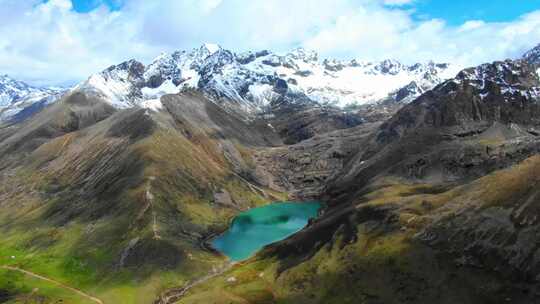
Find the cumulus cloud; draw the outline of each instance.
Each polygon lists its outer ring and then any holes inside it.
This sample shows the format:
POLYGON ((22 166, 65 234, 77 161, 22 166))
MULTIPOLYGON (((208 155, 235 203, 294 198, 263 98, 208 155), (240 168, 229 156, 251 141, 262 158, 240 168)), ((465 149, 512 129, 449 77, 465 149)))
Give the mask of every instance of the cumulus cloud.
POLYGON ((393 58, 410 63, 429 60, 455 62, 461 65, 475 65, 483 62, 517 56, 540 41, 540 11, 533 12, 508 23, 490 23, 478 20, 471 20, 459 26, 449 26, 442 20, 435 19, 418 21, 411 16, 411 11, 401 6, 415 2, 411 0, 279 0, 267 1, 245 0, 166 0, 158 1, 136 0, 125 1, 121 10, 112 11, 103 5, 88 13, 81 14, 74 11, 70 0, 50 0, 45 3, 41 0, 0 0, 0 74, 5 73, 38 84, 55 84, 79 81, 108 66, 134 57, 146 63, 161 52, 193 48, 205 42, 215 42, 235 51, 254 49, 269 49, 280 52, 299 46, 315 49, 324 57, 355 58, 366 60, 393 58))
POLYGON ((514 22, 502 23, 488 23, 481 21, 469 21, 458 27, 451 27, 441 20, 431 20, 420 22, 411 22, 411 18, 403 11, 376 9, 368 12, 360 10, 321 32, 315 35, 304 43, 308 46, 315 49, 321 49, 331 54, 337 49, 341 53, 350 56, 356 56, 374 59, 395 58, 408 62, 412 62, 429 58, 437 61, 454 62, 464 66, 468 66, 494 60, 517 57, 525 51, 540 42, 540 10, 523 16, 514 22))
POLYGON ((123 22, 124 17, 119 12, 111 12, 104 7, 87 14, 79 14, 73 11, 70 0, 52 0, 46 3, 39 1, 22 1, 0 0, 2 7, 0 18, 0 73, 5 73, 35 83, 63 83, 79 80, 100 69, 125 58, 143 56, 156 51, 150 46, 139 43, 130 38, 136 34, 132 25, 123 22))

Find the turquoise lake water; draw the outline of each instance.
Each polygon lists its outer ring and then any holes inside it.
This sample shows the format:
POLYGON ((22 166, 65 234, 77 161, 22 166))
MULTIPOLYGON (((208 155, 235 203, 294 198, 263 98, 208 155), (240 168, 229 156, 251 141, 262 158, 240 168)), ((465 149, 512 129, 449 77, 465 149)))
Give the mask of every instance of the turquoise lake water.
POLYGON ((230 228, 223 234, 212 241, 212 246, 227 256, 234 261, 239 261, 248 258, 264 246, 283 239, 300 230, 306 226, 310 218, 316 217, 318 212, 322 205, 318 202, 283 202, 279 203, 275 203, 265 206, 248 210, 235 217, 230 228))

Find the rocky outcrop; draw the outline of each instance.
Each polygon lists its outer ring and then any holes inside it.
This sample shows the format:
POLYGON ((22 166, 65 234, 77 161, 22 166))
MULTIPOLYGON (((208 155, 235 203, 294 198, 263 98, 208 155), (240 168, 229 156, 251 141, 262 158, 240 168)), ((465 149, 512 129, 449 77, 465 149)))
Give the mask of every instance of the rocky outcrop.
POLYGON ((313 137, 337 130, 351 128, 359 125, 363 123, 363 118, 358 114, 351 112, 345 112, 339 109, 328 107, 315 107, 303 104, 283 104, 278 106, 268 115, 263 116, 268 123, 280 136, 283 140, 285 144, 294 144, 313 137))

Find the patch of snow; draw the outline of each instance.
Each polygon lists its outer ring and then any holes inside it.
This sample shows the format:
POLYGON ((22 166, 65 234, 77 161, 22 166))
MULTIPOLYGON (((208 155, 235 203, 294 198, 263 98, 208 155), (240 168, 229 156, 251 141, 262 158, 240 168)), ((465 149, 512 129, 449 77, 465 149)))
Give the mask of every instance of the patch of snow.
POLYGON ((165 81, 159 87, 155 88, 151 88, 145 87, 141 89, 141 92, 143 96, 143 99, 158 99, 162 96, 168 94, 175 94, 179 92, 179 90, 170 79, 165 81))
POLYGON ((273 88, 271 85, 267 84, 253 84, 248 87, 249 92, 249 96, 258 104, 264 106, 268 105, 270 101, 274 98, 276 94, 273 92, 273 88))
POLYGON ((157 112, 163 108, 163 104, 161 102, 159 98, 157 99, 153 99, 145 100, 140 103, 140 106, 143 108, 149 109, 155 112, 157 112))
POLYGON ((200 77, 200 75, 196 70, 190 69, 182 71, 183 79, 182 85, 186 87, 192 88, 196 88, 198 84, 200 77))
POLYGON ((483 100, 490 94, 488 93, 482 93, 478 96, 480 96, 481 100, 483 100))
POLYGON ((501 94, 505 95, 506 94, 514 95, 517 92, 519 92, 519 90, 510 86, 506 87, 502 87, 501 90, 501 94))
POLYGON ((211 55, 215 53, 221 49, 221 47, 219 45, 211 43, 205 43, 204 46, 210 53, 211 55))
POLYGON ((130 82, 111 79, 106 80, 101 74, 94 74, 79 88, 86 89, 97 94, 98 95, 115 107, 122 109, 131 107, 133 104, 129 102, 128 97, 131 86, 130 82))

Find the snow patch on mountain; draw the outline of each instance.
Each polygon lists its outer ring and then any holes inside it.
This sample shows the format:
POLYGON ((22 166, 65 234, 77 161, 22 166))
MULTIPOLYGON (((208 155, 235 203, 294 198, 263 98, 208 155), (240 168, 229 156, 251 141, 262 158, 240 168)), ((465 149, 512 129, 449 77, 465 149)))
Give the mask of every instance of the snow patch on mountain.
POLYGON ((106 80, 102 75, 96 74, 97 75, 92 75, 84 85, 78 88, 87 90, 87 91, 95 93, 99 96, 106 100, 116 107, 119 108, 128 108, 134 105, 127 100, 127 96, 129 92, 131 85, 130 83, 124 81, 106 80))
POLYGON ((261 105, 262 106, 267 106, 269 102, 270 101, 275 99, 277 94, 272 90, 273 88, 272 86, 268 84, 263 84, 257 83, 249 86, 248 90, 249 90, 247 97, 252 100, 257 104, 261 105))
POLYGON ((144 100, 154 99, 158 99, 162 96, 168 94, 174 94, 179 92, 179 90, 177 86, 171 81, 173 80, 166 80, 166 81, 162 83, 159 87, 155 88, 153 88, 145 87, 141 89, 141 92, 144 100))
POLYGON ((149 109, 153 111, 157 112, 163 108, 163 104, 161 103, 160 99, 148 99, 150 100, 145 100, 141 102, 140 106, 144 108, 149 109))

